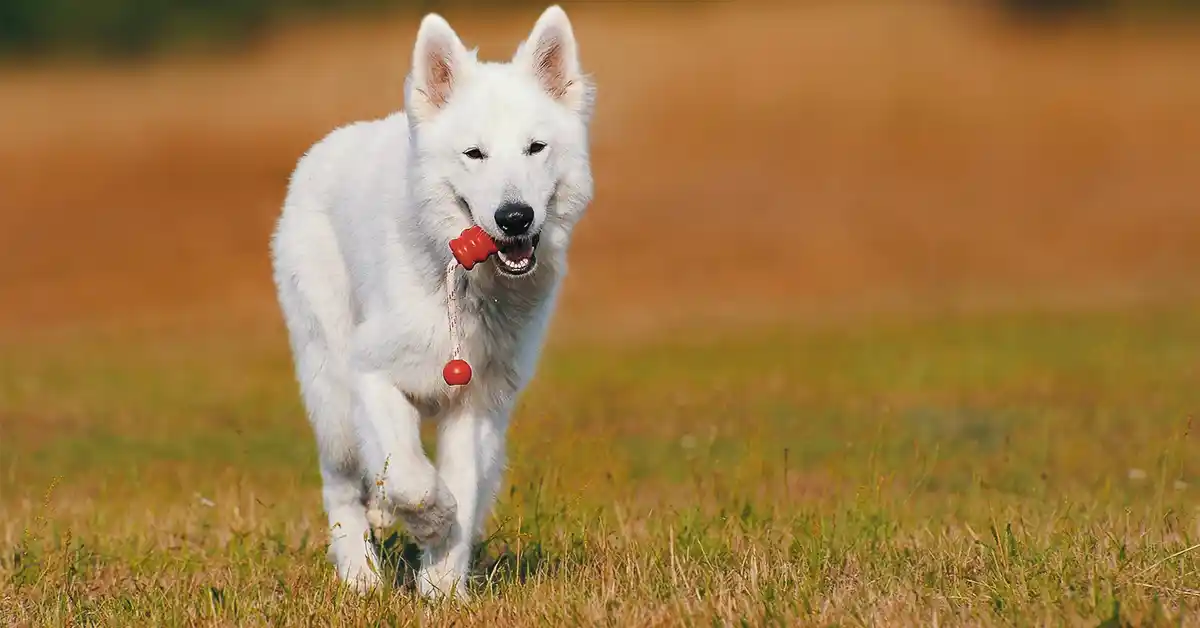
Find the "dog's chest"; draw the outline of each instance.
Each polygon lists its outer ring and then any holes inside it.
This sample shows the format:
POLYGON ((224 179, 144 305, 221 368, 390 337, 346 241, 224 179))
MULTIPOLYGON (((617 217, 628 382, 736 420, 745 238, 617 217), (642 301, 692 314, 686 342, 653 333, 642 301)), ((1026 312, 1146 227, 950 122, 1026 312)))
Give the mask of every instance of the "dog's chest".
POLYGON ((469 400, 487 407, 501 407, 509 405, 531 377, 537 353, 544 335, 545 313, 550 304, 546 298, 533 299, 529 293, 492 295, 485 291, 461 289, 455 295, 454 306, 447 308, 446 324, 430 343, 427 368, 430 373, 436 373, 436 382, 431 380, 427 389, 410 391, 410 397, 427 417, 440 414, 450 407, 469 400), (471 381, 464 387, 450 387, 441 378, 442 367, 455 356, 467 361, 472 371, 471 381))
POLYGON ((458 319, 455 332, 450 338, 451 343, 457 342, 462 357, 471 363, 481 377, 498 377, 509 379, 521 371, 521 363, 526 345, 533 340, 536 330, 538 303, 510 297, 468 294, 458 319))

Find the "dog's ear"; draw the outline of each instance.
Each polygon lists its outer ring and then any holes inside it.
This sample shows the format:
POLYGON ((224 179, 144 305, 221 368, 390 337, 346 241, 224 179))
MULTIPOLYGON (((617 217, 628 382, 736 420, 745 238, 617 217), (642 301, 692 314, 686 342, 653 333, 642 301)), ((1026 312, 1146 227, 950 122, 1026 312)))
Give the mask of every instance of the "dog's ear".
POLYGON ((458 36, 445 19, 434 13, 429 13, 420 23, 413 54, 413 67, 406 86, 406 100, 410 115, 420 121, 429 119, 448 103, 457 85, 461 83, 473 60, 458 36))
POLYGON ((514 62, 527 68, 535 77, 543 89, 554 99, 575 112, 585 116, 590 112, 594 90, 589 78, 581 72, 576 41, 571 24, 565 12, 556 4, 546 9, 536 22, 528 39, 519 48, 514 58, 514 62))

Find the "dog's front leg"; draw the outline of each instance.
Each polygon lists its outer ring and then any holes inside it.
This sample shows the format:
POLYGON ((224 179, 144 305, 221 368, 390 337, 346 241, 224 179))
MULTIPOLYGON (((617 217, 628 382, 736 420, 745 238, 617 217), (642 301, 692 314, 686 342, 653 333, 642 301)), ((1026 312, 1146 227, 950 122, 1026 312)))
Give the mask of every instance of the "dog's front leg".
POLYGON ((459 508, 449 534, 443 542, 423 547, 422 567, 417 579, 418 590, 424 595, 467 597, 467 582, 473 543, 494 500, 504 463, 506 416, 478 410, 467 406, 443 418, 439 425, 438 460, 439 473, 454 495, 459 508))
POLYGON ((450 531, 456 509, 455 497, 440 478, 422 448, 419 429, 420 413, 396 386, 386 372, 375 371, 357 374, 355 420, 364 462, 374 484, 371 488, 371 501, 379 504, 403 520, 408 530, 422 545, 435 544, 444 540, 450 531))

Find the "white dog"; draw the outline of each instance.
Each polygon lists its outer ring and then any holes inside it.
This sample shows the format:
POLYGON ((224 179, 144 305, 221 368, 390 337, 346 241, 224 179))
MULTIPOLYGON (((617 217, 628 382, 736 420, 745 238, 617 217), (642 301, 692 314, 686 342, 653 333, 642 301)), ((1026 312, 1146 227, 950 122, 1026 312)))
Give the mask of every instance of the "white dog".
POLYGON ((509 63, 481 63, 440 15, 426 15, 417 34, 403 112, 339 128, 313 146, 296 167, 271 245, 278 298, 289 334, 300 391, 318 443, 325 509, 331 526, 330 556, 340 579, 365 592, 380 584, 369 532, 400 519, 423 549, 417 588, 424 595, 464 595, 471 550, 499 491, 505 458, 505 435, 515 400, 532 377, 565 268, 571 231, 593 197, 587 136, 594 89, 580 67, 572 27, 563 9, 548 7, 509 63), (500 253, 470 270, 453 267, 449 241, 475 225, 493 237, 500 253), (465 358, 475 370, 469 385, 450 387, 443 378, 443 367, 452 356, 465 358), (439 422, 437 467, 424 454, 418 431, 421 419, 439 422))

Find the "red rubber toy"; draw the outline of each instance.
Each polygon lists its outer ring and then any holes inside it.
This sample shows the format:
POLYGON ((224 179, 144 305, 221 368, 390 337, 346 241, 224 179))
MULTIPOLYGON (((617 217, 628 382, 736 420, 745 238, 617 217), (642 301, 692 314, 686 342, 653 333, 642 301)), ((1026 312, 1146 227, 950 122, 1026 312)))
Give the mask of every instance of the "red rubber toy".
POLYGON ((498 248, 490 236, 480 227, 476 225, 463 231, 458 238, 451 240, 449 246, 456 260, 467 270, 471 270, 475 264, 483 262, 490 256, 498 252, 498 248))
POLYGON ((443 377, 447 384, 451 386, 460 386, 465 385, 470 382, 472 375, 472 370, 470 366, 466 361, 460 359, 456 359, 448 362, 443 370, 443 377))
MULTIPOLYGON (((469 271, 477 264, 487 260, 492 255, 499 251, 492 238, 480 226, 474 226, 461 232, 460 236, 450 241, 449 246, 456 261, 465 269, 469 271)), ((443 378, 449 386, 463 386, 469 383, 472 377, 472 369, 465 360, 455 358, 449 361, 443 369, 443 378)), ((451 334, 456 346, 455 354, 458 355, 456 332, 456 310, 453 304, 452 290, 448 298, 448 312, 450 320, 451 334)), ((453 285, 449 275, 453 273, 453 265, 448 270, 447 285, 448 289, 453 285)))

